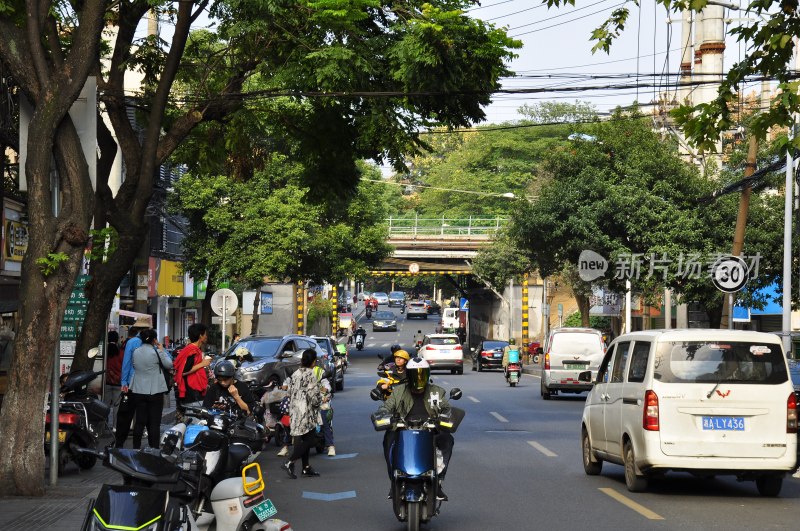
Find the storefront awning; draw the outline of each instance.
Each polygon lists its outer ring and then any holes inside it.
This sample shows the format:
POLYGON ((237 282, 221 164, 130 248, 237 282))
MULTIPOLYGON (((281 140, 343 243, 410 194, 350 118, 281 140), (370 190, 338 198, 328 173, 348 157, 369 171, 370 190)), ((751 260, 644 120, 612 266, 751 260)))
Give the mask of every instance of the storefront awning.
POLYGON ((152 326, 152 316, 149 314, 140 313, 126 310, 118 310, 119 316, 122 317, 129 317, 134 319, 138 322, 134 324, 137 326, 144 324, 138 321, 146 321, 147 326, 152 326))

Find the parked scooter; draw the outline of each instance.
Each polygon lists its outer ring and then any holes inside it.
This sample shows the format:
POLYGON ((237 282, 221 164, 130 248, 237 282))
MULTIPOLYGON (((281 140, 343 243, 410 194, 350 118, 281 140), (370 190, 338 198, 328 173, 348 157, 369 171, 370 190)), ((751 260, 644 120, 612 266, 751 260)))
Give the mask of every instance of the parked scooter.
MULTIPOLYGON (((174 456, 155 449, 137 450, 108 448, 105 453, 94 451, 95 455, 103 460, 103 465, 120 473, 123 478, 123 485, 103 485, 96 499, 92 500, 84 520, 83 531, 97 531, 131 529, 199 531, 198 522, 212 517, 195 508, 198 499, 203 499, 211 481, 205 472, 208 466, 206 455, 225 450, 229 440, 222 434, 211 430, 200 431, 189 447, 174 456)), ((213 485, 208 498, 218 531, 266 530, 265 520, 277 512, 271 501, 263 498, 264 480, 258 463, 251 463, 243 468, 241 475, 220 480, 213 485)))
MULTIPOLYGON (((407 522, 408 531, 418 531, 422 522, 426 523, 440 511, 442 500, 437 500, 437 493, 439 486, 438 475, 445 466, 436 447, 436 436, 442 429, 454 434, 464 416, 464 411, 457 408, 451 408, 451 414, 447 417, 440 415, 422 422, 412 424, 390 416, 378 416, 374 413, 371 418, 376 431, 383 431, 389 429, 396 431, 394 444, 391 453, 393 476, 391 489, 394 514, 402 522, 407 522)), ((453 388, 449 393, 450 400, 457 400, 462 397, 461 389, 453 388)))
MULTIPOLYGON (((61 385, 61 394, 63 398, 59 401, 58 424, 59 454, 51 463, 57 463, 59 475, 71 459, 82 469, 90 469, 96 464, 96 456, 79 452, 81 448, 96 449, 98 440, 106 425, 110 407, 95 394, 87 392, 89 384, 106 371, 80 371, 67 375, 61 385)), ((51 416, 49 410, 45 416, 45 453, 50 454, 50 428, 51 416)), ((89 358, 94 358, 99 350, 95 348, 88 352, 89 358)))

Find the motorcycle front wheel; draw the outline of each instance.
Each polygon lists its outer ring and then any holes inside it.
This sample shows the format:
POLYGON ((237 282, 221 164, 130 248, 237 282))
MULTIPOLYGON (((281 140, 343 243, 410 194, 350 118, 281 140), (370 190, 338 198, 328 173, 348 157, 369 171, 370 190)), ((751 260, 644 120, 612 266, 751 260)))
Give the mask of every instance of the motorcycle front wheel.
POLYGON ((408 510, 407 527, 408 531, 419 531, 420 527, 421 517, 421 502, 412 502, 408 504, 408 510))

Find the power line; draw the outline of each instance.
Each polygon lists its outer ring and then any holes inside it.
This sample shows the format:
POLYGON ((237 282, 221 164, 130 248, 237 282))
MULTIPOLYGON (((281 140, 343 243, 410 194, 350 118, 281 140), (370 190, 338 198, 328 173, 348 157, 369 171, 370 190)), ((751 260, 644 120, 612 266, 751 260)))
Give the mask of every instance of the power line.
MULTIPOLYGON (((543 3, 542 4, 532 7, 527 8, 514 12, 486 19, 482 19, 486 22, 488 22, 508 17, 532 10, 538 9, 542 7, 547 7, 547 4, 543 3)), ((608 0, 599 0, 602 2, 608 0)))
POLYGON ((520 33, 513 35, 508 35, 513 38, 522 36, 552 28, 557 27, 601 13, 608 9, 612 9, 623 5, 627 3, 627 0, 612 6, 572 19, 559 23, 529 31, 520 33))
POLYGON ((483 9, 494 7, 505 4, 517 1, 518 0, 505 0, 491 4, 483 5, 476 7, 469 8, 466 12, 471 12, 483 9))
MULTIPOLYGON (((573 10, 564 12, 558 15, 551 16, 546 19, 536 21, 518 26, 508 28, 508 31, 513 31, 534 25, 546 23, 554 19, 566 16, 570 16, 574 13, 593 7, 611 0, 600 0, 586 6, 574 9, 573 10)), ((542 7, 547 4, 542 4, 535 7, 542 7)))

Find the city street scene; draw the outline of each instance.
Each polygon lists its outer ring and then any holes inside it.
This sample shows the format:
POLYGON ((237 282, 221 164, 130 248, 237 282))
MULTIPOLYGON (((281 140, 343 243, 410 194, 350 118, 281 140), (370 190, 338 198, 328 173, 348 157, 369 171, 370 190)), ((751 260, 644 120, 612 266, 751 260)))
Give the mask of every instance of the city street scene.
POLYGON ((491 0, 276 0, 21 2, 0 2, 0 294, 0 530, 191 531, 590 529, 796 529, 800 496, 800 140, 799 129, 800 10, 794 2, 491 0))

